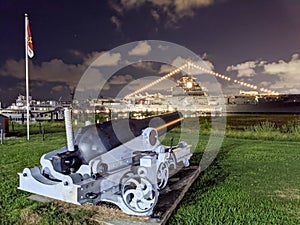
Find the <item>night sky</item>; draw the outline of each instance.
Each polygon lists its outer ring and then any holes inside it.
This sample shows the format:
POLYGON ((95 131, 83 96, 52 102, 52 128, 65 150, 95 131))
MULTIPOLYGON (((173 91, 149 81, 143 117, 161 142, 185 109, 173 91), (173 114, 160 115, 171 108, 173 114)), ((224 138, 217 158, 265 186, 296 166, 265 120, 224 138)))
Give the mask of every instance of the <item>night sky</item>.
MULTIPOLYGON (((215 71, 229 76, 236 79, 264 87, 282 93, 300 93, 300 61, 299 57, 300 49, 300 0, 294 0, 151 0, 117 0, 105 1, 100 0, 80 1, 74 0, 70 1, 46 0, 37 1, 15 0, 1 0, 0 5, 0 21, 1 26, 0 47, 0 100, 4 106, 8 106, 19 94, 25 94, 24 43, 24 14, 28 12, 33 40, 35 56, 30 61, 29 69, 30 73, 30 93, 34 99, 59 99, 68 100, 73 89, 86 69, 95 57, 118 46, 134 41, 157 40, 172 42, 186 47, 207 61, 215 71)), ((130 70, 122 70, 112 80, 106 91, 108 95, 123 85, 134 80, 136 71, 129 75, 130 70)), ((237 94, 240 89, 244 89, 226 81, 220 80, 224 94, 237 94)), ((143 69, 153 72, 157 65, 147 64, 143 69)))

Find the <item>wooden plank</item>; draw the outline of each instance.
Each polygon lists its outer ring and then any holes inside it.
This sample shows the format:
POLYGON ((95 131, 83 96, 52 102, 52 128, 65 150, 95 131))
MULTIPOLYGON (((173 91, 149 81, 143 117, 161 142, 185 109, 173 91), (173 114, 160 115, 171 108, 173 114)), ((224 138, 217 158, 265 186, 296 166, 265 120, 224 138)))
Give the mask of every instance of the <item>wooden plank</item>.
POLYGON ((161 214, 161 218, 160 225, 164 225, 167 221, 188 190, 200 174, 200 168, 198 167, 190 167, 188 168, 184 168, 171 178, 170 179, 168 185, 165 189, 160 192, 159 200, 157 206, 156 206, 154 214, 160 213, 161 214))
POLYGON ((27 199, 35 201, 40 202, 46 203, 53 202, 53 199, 43 196, 35 194, 32 195, 31 194, 28 198, 27 196, 27 199))

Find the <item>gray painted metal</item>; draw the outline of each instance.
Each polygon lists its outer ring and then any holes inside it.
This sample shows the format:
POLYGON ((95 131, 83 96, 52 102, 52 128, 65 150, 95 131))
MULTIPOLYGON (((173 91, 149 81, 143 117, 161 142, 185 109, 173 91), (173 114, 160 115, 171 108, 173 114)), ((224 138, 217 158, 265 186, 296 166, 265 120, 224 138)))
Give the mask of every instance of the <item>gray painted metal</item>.
MULTIPOLYGON (((129 136, 120 132, 121 135, 109 133, 101 127, 93 126, 84 127, 77 135, 75 139, 75 151, 68 151, 67 147, 43 155, 40 160, 41 168, 36 167, 32 168, 26 168, 19 175, 20 182, 19 189, 40 195, 76 204, 85 204, 90 203, 95 204, 101 201, 109 202, 118 206, 121 210, 130 215, 149 216, 153 213, 153 210, 158 201, 159 191, 165 187, 168 181, 170 175, 169 170, 175 171, 181 167, 177 165, 188 166, 191 155, 190 148, 191 146, 184 142, 180 142, 177 146, 171 148, 161 144, 158 137, 165 126, 164 133, 171 126, 178 125, 181 118, 180 114, 174 117, 174 113, 171 117, 166 116, 162 117, 156 117, 159 122, 153 127, 142 126, 134 132, 133 138, 119 141, 129 136), (99 129, 103 131, 104 132, 99 134, 99 129)), ((147 119, 147 123, 151 123, 151 120, 147 119)), ((140 125, 132 123, 137 127, 140 125)))

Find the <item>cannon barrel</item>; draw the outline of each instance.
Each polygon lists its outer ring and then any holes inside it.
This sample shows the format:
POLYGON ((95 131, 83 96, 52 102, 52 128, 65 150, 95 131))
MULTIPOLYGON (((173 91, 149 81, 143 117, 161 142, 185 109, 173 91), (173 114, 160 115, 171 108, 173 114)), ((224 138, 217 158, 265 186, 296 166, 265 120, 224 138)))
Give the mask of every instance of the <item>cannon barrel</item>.
POLYGON ((183 117, 181 113, 177 112, 173 113, 165 114, 158 116, 154 116, 139 120, 135 119, 121 119, 108 121, 103 123, 86 126, 79 129, 76 135, 75 140, 74 151, 67 151, 56 155, 51 159, 55 170, 65 174, 69 174, 73 171, 76 171, 83 164, 88 164, 93 159, 141 135, 144 129, 151 127, 156 129, 159 136, 181 124, 183 117))
POLYGON ((182 114, 178 112, 166 114, 150 117, 143 119, 122 119, 109 121, 99 124, 87 126, 80 129, 77 134, 75 140, 75 144, 78 148, 86 162, 95 157, 101 154, 117 147, 127 142, 140 135, 145 128, 150 127, 156 128, 159 136, 179 125, 180 125, 183 118, 182 114))

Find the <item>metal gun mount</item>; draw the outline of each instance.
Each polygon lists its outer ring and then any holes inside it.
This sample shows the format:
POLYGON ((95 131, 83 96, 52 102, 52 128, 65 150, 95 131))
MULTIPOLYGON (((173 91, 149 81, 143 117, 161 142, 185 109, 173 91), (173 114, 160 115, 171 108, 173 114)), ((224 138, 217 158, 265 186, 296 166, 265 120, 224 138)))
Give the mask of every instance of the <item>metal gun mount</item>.
POLYGON ((70 133, 70 114, 66 111, 67 146, 43 155, 40 160, 41 167, 25 168, 22 173, 19 173, 20 183, 19 189, 55 199, 77 204, 91 203, 96 204, 101 201, 113 203, 126 213, 132 215, 147 216, 151 215, 158 200, 159 191, 166 186, 169 178, 183 167, 189 166, 189 160, 191 156, 190 145, 182 141, 176 146, 163 146, 157 137, 180 124, 184 117, 179 113, 172 113, 140 120, 126 119, 110 121, 80 128, 73 143, 72 131, 70 133))

